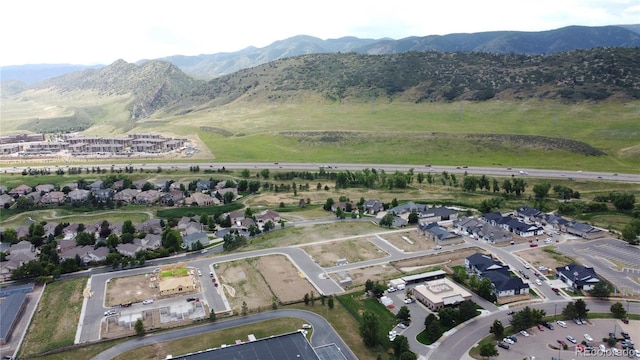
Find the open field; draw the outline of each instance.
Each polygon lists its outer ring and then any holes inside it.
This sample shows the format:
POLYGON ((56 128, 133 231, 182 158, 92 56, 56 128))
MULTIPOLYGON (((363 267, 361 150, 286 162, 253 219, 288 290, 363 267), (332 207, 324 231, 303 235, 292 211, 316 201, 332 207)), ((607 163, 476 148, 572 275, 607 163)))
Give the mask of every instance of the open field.
POLYGON ((316 242, 349 237, 356 237, 379 232, 380 227, 369 222, 335 222, 324 224, 292 227, 270 232, 252 240, 243 250, 250 250, 286 246, 302 245, 316 242))
MULTIPOLYGON (((347 273, 352 279, 352 285, 346 288, 347 291, 352 288, 363 286, 367 280, 379 281, 388 280, 402 276, 405 274, 393 266, 388 264, 382 264, 384 265, 379 265, 360 268, 348 271, 347 273)), ((336 273, 332 273, 328 275, 337 282, 343 279, 336 273)))
POLYGON ((513 253, 523 259, 536 269, 540 266, 545 266, 555 272, 555 268, 566 265, 574 261, 569 257, 555 252, 555 247, 551 246, 532 248, 513 253))
POLYGON ((117 306, 124 303, 134 303, 141 302, 146 299, 159 299, 159 290, 150 286, 151 282, 149 276, 151 274, 145 274, 143 275, 139 275, 112 279, 108 282, 106 291, 105 306, 109 307, 113 306, 117 306))
POLYGON ((438 254, 399 261, 392 264, 395 268, 405 272, 416 271, 420 269, 425 269, 432 266, 449 267, 464 265, 464 259, 469 256, 477 252, 483 252, 483 250, 479 248, 471 248, 455 251, 445 251, 438 254))
POLYGON ((56 208, 49 210, 39 210, 22 213, 11 217, 0 222, 2 227, 13 228, 20 226, 28 226, 35 221, 55 222, 59 223, 66 222, 70 223, 99 224, 104 220, 108 221, 111 224, 116 224, 124 222, 126 220, 130 220, 134 223, 141 223, 151 218, 152 214, 150 211, 123 210, 115 211, 96 211, 89 213, 70 214, 69 212, 56 208))
POLYGON ((90 118, 96 125, 88 130, 87 134, 111 133, 115 135, 127 132, 151 132, 186 137, 202 145, 203 160, 214 158, 218 161, 267 161, 316 162, 401 163, 482 166, 520 166, 575 170, 594 170, 618 172, 638 172, 640 168, 640 129, 637 121, 640 101, 565 104, 557 101, 532 99, 521 101, 492 100, 483 102, 415 103, 378 99, 374 102, 326 103, 311 99, 297 103, 237 103, 179 115, 157 113, 150 118, 129 123, 122 99, 100 98, 97 93, 92 103, 89 95, 63 103, 62 99, 44 91, 29 94, 29 101, 3 100, 3 131, 16 131, 26 120, 69 116, 75 107, 89 107, 97 115, 90 118), (585 143, 605 153, 601 156, 586 156, 577 144, 558 139, 559 133, 571 140, 585 143), (546 138, 526 138, 526 136, 541 136, 546 138))
POLYGON ((418 233, 416 228, 412 228, 402 232, 389 233, 378 236, 387 241, 394 246, 406 252, 414 252, 423 250, 434 249, 435 243, 426 239, 426 237, 419 234, 418 233))
POLYGON ((215 347, 219 347, 223 344, 234 344, 237 339, 247 342, 247 335, 254 334, 258 339, 268 337, 272 335, 287 333, 295 331, 299 328, 302 321, 295 318, 279 318, 249 325, 241 326, 191 337, 175 340, 143 347, 121 354, 113 359, 139 359, 137 360, 165 359, 167 355, 171 354, 175 357, 188 353, 215 347))
POLYGON ((340 241, 340 240, 326 242, 321 244, 306 246, 301 248, 306 252, 322 267, 328 267, 335 266, 338 259, 346 259, 351 263, 384 257, 389 255, 383 251, 368 240, 367 236, 354 239, 340 241))
POLYGON ((73 279, 57 281, 46 286, 45 291, 29 327, 20 352, 20 358, 33 356, 54 349, 68 346, 73 344, 83 301, 82 293, 87 283, 87 276, 73 279))
POLYGON ((264 278, 273 294, 283 303, 295 302, 303 299, 305 294, 311 294, 316 290, 310 283, 284 255, 260 256, 256 261, 255 267, 264 278))
POLYGON ((230 305, 233 310, 238 313, 241 311, 242 303, 246 302, 249 311, 268 308, 272 304, 272 300, 273 295, 265 279, 254 266, 256 259, 251 258, 236 261, 216 263, 220 266, 215 270, 221 285, 225 290, 225 294, 230 305))

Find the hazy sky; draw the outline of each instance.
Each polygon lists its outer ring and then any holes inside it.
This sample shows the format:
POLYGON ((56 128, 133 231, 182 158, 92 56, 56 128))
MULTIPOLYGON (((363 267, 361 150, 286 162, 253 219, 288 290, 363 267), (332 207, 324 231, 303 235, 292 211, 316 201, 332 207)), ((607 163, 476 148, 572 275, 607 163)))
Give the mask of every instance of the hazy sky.
POLYGON ((410 36, 503 30, 537 31, 548 30, 570 25, 593 26, 640 23, 640 0, 401 0, 397 1, 365 0, 325 0, 321 1, 257 0, 56 0, 4 0, 0 5, 0 66, 27 64, 58 63, 85 64, 109 64, 118 59, 130 62, 173 55, 194 55, 237 51, 249 46, 264 47, 275 41, 298 35, 310 35, 323 39, 353 36, 364 38, 391 38, 398 39, 410 36))

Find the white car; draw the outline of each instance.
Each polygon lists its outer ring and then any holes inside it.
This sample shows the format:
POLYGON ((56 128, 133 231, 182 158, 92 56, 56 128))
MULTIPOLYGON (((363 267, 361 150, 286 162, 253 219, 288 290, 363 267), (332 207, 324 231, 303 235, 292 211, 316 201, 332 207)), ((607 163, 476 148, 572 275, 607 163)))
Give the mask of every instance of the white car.
POLYGON ((111 309, 107 311, 104 314, 104 316, 107 316, 114 315, 118 312, 114 309, 111 309))
POLYGON ((408 298, 404 300, 405 305, 406 304, 409 304, 414 302, 414 299, 410 298, 408 298))
POLYGON ((525 337, 529 337, 529 333, 528 332, 523 330, 524 331, 520 331, 520 334, 525 337))
POLYGON ((516 343, 515 342, 509 338, 505 338, 504 337, 503 342, 505 342, 512 345, 516 343))
POLYGON ((526 269, 530 269, 530 265, 527 263, 525 263, 524 266, 526 269))
POLYGON ((535 280, 536 285, 541 286, 542 284, 542 282, 538 279, 535 280))
POLYGON ((202 273, 200 269, 197 270, 198 276, 200 276, 201 278, 202 274, 202 273))
POLYGON ((584 338, 588 341, 591 341, 589 342, 593 341, 593 338, 588 334, 584 334, 584 338))
POLYGON ((310 329, 313 327, 309 324, 302 324, 302 329, 310 329))
POLYGON ((142 302, 143 305, 147 305, 152 303, 155 301, 152 299, 147 299, 142 302))
POLYGON ((567 326, 567 324, 563 321, 558 320, 557 322, 556 320, 557 325, 559 325, 561 327, 566 328, 567 326))

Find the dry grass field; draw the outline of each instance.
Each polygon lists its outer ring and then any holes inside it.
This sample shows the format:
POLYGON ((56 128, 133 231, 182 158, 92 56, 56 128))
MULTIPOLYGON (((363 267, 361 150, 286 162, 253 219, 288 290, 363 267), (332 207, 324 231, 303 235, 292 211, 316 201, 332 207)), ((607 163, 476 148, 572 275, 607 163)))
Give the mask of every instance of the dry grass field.
POLYGON ((427 256, 404 260, 393 263, 393 265, 396 269, 407 272, 417 271, 422 268, 426 268, 436 266, 443 267, 447 266, 448 267, 464 265, 464 259, 469 256, 477 252, 483 252, 483 250, 479 248, 470 248, 456 251, 446 251, 437 255, 427 256))
POLYGON ((232 309, 237 312, 241 312, 242 304, 245 301, 249 310, 261 308, 264 309, 272 304, 272 294, 265 279, 257 270, 255 266, 256 259, 252 258, 228 262, 221 262, 216 272, 221 284, 225 290, 225 294, 232 309))
POLYGON ((379 236, 394 246, 406 252, 413 252, 432 249, 435 245, 435 243, 426 239, 426 237, 419 234, 416 228, 412 228, 401 232, 387 233, 379 236))
POLYGON ((306 252, 322 267, 328 267, 335 266, 338 259, 346 259, 351 263, 385 257, 387 254, 367 239, 372 235, 346 240, 335 240, 313 245, 301 247, 306 252))
POLYGON ((151 274, 145 274, 143 275, 139 275, 112 279, 108 282, 105 301, 105 305, 108 307, 117 306, 124 303, 134 303, 141 302, 146 299, 156 299, 159 297, 159 293, 158 289, 151 287, 151 274))
POLYGON ((264 278, 273 294, 283 303, 288 303, 302 300, 305 294, 315 292, 315 288, 311 284, 285 256, 281 255, 273 255, 271 256, 264 256, 256 259, 255 267, 264 278))
POLYGON ((547 247, 537 247, 535 248, 530 248, 515 253, 513 254, 520 257, 528 263, 533 267, 538 268, 541 266, 544 266, 555 271, 556 266, 557 267, 566 265, 573 261, 570 258, 560 254, 554 254, 543 250, 547 247))

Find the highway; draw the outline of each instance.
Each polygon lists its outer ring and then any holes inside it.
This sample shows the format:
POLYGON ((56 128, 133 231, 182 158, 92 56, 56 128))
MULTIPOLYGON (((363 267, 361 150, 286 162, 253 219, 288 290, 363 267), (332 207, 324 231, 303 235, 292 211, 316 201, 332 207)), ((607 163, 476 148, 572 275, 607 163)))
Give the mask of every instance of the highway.
MULTIPOLYGON (((90 163, 70 166, 87 168, 93 167, 123 169, 127 166, 132 166, 137 169, 141 168, 154 172, 159 166, 164 171, 180 170, 187 171, 194 166, 199 166, 202 171, 208 169, 219 169, 240 170, 247 169, 251 170, 262 169, 289 171, 313 171, 322 168, 329 171, 374 169, 392 173, 396 171, 407 172, 411 169, 416 172, 439 174, 444 171, 455 174, 462 174, 467 173, 473 175, 530 177, 543 178, 597 180, 636 183, 640 183, 640 174, 632 174, 604 172, 556 170, 523 168, 511 168, 460 166, 444 166, 432 164, 417 165, 413 164, 345 164, 319 163, 269 163, 259 162, 237 163, 228 163, 214 162, 210 163, 196 162, 172 162, 148 163, 143 164, 116 162, 109 163, 90 163)), ((66 168, 63 166, 10 166, 0 164, 0 172, 9 173, 20 173, 24 170, 32 168, 37 169, 48 168, 54 173, 58 167, 66 168)))

